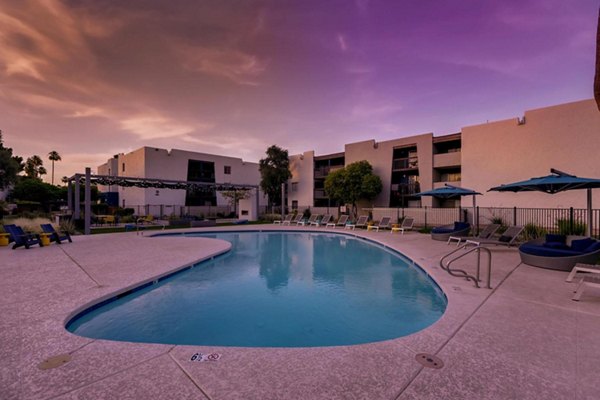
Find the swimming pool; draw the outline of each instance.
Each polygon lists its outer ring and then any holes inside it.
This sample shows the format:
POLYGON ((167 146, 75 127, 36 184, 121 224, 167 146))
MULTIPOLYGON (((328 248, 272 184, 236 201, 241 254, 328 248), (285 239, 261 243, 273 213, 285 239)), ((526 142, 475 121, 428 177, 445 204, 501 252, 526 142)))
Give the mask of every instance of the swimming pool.
POLYGON ((176 344, 256 347, 301 347, 351 345, 393 339, 422 330, 439 319, 445 310, 448 301, 442 291, 420 268, 398 253, 360 238, 342 234, 305 232, 266 232, 246 231, 188 235, 223 239, 232 242, 232 250, 228 253, 123 296, 115 298, 80 313, 68 322, 67 329, 75 334, 87 337, 125 341, 176 344))

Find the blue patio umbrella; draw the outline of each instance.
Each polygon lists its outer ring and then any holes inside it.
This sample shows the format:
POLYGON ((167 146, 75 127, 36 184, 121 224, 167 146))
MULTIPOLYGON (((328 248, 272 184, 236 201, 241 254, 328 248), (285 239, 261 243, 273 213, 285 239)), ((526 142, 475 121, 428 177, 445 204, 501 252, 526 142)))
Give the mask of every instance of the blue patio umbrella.
POLYGON ((533 191, 537 191, 552 194, 570 190, 587 189, 587 204, 588 222, 586 232, 587 236, 591 236, 592 220, 592 195, 591 190, 595 188, 600 188, 600 179, 578 177, 555 169, 551 168, 551 174, 543 177, 532 178, 528 180, 506 184, 490 188, 488 191, 510 192, 533 191))
POLYGON ((482 194, 471 189, 464 188, 451 185, 446 183, 443 187, 441 187, 431 190, 418 193, 414 196, 429 196, 441 198, 446 199, 455 198, 472 195, 473 197, 473 220, 475 220, 476 200, 476 195, 480 195, 482 194))

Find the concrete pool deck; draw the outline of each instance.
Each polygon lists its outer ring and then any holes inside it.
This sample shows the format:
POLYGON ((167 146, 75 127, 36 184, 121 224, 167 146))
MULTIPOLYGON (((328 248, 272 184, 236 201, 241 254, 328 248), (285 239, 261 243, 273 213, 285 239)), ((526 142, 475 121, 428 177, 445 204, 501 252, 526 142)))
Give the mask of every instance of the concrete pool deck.
MULTIPOLYGON (((364 345, 315 348, 249 348, 163 345, 96 340, 73 335, 64 329, 65 320, 76 311, 97 300, 229 249, 228 242, 199 238, 171 237, 151 238, 133 233, 76 236, 73 243, 13 250, 8 247, 0 247, 0 356, 0 399, 11 399, 400 399, 597 399, 600 395, 597 384, 600 374, 600 292, 589 291, 578 303, 571 300, 576 283, 566 283, 567 272, 545 270, 521 264, 516 249, 492 248, 492 290, 475 288, 471 282, 449 275, 438 267, 439 258, 454 248, 422 234, 411 232, 403 235, 386 232, 343 231, 338 228, 337 233, 354 233, 380 242, 398 250, 412 259, 433 277, 448 296, 448 308, 443 317, 431 327, 407 337, 364 345), (425 368, 414 359, 419 352, 438 356, 445 363, 442 369, 425 368), (53 356, 70 354, 70 361, 54 369, 40 369, 39 364, 53 356), (194 353, 221 353, 221 359, 214 362, 195 362, 190 360, 194 353)), ((268 225, 221 228, 225 230, 290 229, 268 225)), ((474 258, 457 264, 473 272, 474 258)))

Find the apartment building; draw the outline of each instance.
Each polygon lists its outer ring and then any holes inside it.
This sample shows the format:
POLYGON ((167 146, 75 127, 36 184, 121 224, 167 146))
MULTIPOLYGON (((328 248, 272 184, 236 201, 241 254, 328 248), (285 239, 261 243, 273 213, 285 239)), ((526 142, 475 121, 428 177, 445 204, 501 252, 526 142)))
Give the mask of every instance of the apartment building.
MULTIPOLYGON (((97 175, 143 178, 168 179, 183 181, 224 184, 258 185, 260 181, 259 167, 257 163, 246 162, 238 158, 180 150, 175 149, 169 150, 150 147, 143 147, 129 153, 116 155, 105 163, 97 167, 97 175)), ((229 204, 229 200, 225 198, 217 191, 212 190, 202 191, 193 191, 166 189, 113 186, 104 186, 99 188, 106 198, 113 204, 125 207, 144 205, 210 206, 225 206, 229 204)), ((260 205, 266 205, 265 196, 259 196, 260 205)))
MULTIPOLYGON (((600 114, 593 99, 526 111, 523 116, 461 128, 461 132, 437 137, 430 133, 380 142, 372 140, 346 144, 342 153, 315 156, 314 150, 290 156, 291 173, 288 205, 293 206, 334 206, 323 190, 325 178, 329 172, 354 162, 365 160, 370 162, 376 174, 383 180, 383 190, 375 200, 364 206, 387 207, 454 207, 461 204, 466 207, 470 205, 471 199, 451 200, 415 196, 417 192, 429 190, 448 184, 470 188, 485 194, 478 197, 478 204, 488 207, 585 207, 586 198, 583 194, 571 191, 550 196, 540 193, 509 193, 487 192, 493 186, 550 174, 550 167, 583 177, 600 177, 600 114)), ((595 199, 595 207, 600 207, 600 199, 595 199)))

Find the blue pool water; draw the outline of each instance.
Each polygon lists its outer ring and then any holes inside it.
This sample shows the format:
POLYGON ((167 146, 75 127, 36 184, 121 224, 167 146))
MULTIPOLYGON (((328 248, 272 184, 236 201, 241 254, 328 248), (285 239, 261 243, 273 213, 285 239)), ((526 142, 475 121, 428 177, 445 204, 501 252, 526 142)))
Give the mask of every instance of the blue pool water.
MULTIPOLYGON (((408 259, 379 245, 352 236, 328 233, 292 232, 225 232, 197 235, 227 240, 233 244, 231 252, 99 306, 82 312, 68 323, 67 330, 86 337, 125 341, 174 344, 258 347, 296 347, 350 345, 379 341, 405 336, 425 328, 439 319, 447 306, 446 297, 436 284, 408 259)), ((194 238, 190 238, 190 246, 194 246, 194 238)))

